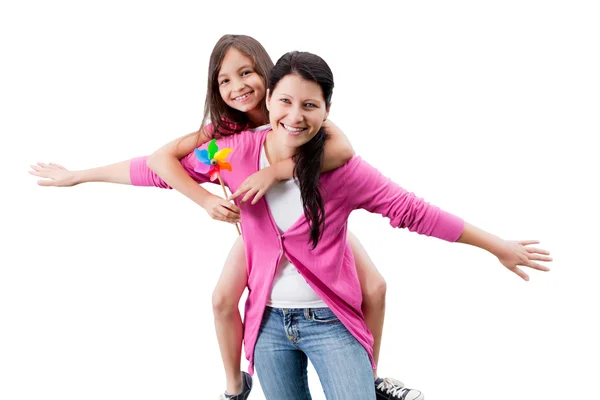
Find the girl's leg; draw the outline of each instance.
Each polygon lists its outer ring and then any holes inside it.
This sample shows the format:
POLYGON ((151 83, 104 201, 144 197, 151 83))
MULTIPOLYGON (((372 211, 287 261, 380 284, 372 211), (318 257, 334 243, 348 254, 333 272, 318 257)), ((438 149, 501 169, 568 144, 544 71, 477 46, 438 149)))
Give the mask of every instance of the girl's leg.
MULTIPOLYGON (((386 282, 375 266, 362 245, 352 233, 348 232, 347 239, 352 250, 361 287, 363 300, 362 309, 365 319, 366 324, 374 338, 373 352, 374 360, 378 364, 384 322, 385 310, 386 282)), ((377 378, 377 370, 373 370, 374 378, 377 378)))
POLYGON ((240 299, 247 284, 247 268, 243 241, 241 235, 234 244, 227 258, 220 277, 212 296, 214 319, 215 326, 222 359, 224 365, 227 385, 225 390, 230 394, 239 394, 242 390, 241 355, 243 335, 243 325, 238 306, 240 299))
POLYGON ((316 308, 314 309, 306 309, 304 318, 299 324, 298 335, 298 345, 306 354, 315 368, 326 396, 327 400, 376 400, 376 394, 372 374, 372 366, 366 350, 352 335, 329 308, 316 308))
POLYGON ((291 322, 290 316, 284 310, 266 307, 255 349, 254 356, 255 367, 260 380, 261 387, 267 400, 311 400, 308 384, 307 369, 308 361, 307 357, 288 336, 291 322))
MULTIPOLYGON (((383 277, 379 272, 361 244, 355 236, 349 232, 348 235, 348 240, 354 255, 358 277, 361 285, 363 300, 362 309, 366 324, 374 337, 373 354, 376 364, 378 364, 384 320, 385 308, 386 283, 383 277)), ((377 368, 373 372, 376 389, 379 396, 390 399, 421 400, 425 397, 419 390, 406 388, 402 382, 392 378, 378 379, 377 368)))

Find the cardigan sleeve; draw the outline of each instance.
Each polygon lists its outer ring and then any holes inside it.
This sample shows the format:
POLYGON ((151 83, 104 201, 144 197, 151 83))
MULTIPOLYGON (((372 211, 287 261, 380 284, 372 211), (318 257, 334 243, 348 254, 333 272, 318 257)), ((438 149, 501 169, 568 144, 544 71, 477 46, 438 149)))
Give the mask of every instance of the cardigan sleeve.
MULTIPOLYGON (((130 176, 131 184, 137 186, 153 186, 161 188, 172 189, 168 184, 147 166, 147 156, 133 158, 130 163, 130 176)), ((192 152, 180 160, 182 166, 187 174, 199 184, 209 182, 211 182, 208 176, 194 170, 194 168, 197 164, 197 161, 193 152, 192 152)))
POLYGON ((390 224, 394 227, 405 228, 423 235, 436 237, 451 242, 458 240, 464 228, 464 221, 460 218, 431 205, 420 198, 404 189, 383 175, 375 168, 356 155, 343 168, 345 168, 346 187, 352 189, 347 191, 349 209, 356 209, 361 208, 373 213, 377 213, 390 219, 390 224))

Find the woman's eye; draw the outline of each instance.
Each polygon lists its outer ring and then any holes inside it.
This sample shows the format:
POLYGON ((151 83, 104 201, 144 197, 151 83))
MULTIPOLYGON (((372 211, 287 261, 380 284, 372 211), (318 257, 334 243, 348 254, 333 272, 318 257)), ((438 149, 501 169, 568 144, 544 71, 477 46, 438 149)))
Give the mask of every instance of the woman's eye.
POLYGON ((289 104, 290 102, 289 100, 284 98, 285 99, 280 99, 280 101, 284 103, 289 104))
POLYGON ((305 103, 305 106, 309 108, 313 108, 316 107, 315 104, 311 103, 305 103))

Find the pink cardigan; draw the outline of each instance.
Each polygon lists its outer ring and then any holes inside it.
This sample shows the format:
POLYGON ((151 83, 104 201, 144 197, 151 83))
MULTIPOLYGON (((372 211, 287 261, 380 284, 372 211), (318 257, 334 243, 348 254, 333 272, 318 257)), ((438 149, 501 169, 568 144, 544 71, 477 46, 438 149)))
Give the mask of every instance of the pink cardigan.
MULTIPOLYGON (((465 223, 460 218, 445 212, 401 188, 359 157, 354 157, 341 167, 321 175, 321 192, 324 200, 326 220, 322 238, 315 249, 311 250, 308 224, 303 215, 287 232, 281 233, 276 226, 264 197, 256 205, 236 202, 242 213, 242 229, 247 261, 249 294, 245 305, 244 338, 246 356, 250 363, 249 373, 253 374, 254 349, 259 333, 260 325, 280 258, 284 255, 291 261, 313 289, 336 315, 353 336, 366 348, 374 368, 373 351, 373 338, 365 323, 361 309, 362 295, 352 253, 346 238, 348 217, 353 210, 361 208, 388 217, 393 227, 407 228, 411 231, 453 242, 460 237, 465 223)), ((248 176, 259 170, 260 151, 269 130, 246 132, 219 139, 217 143, 220 149, 228 147, 234 149, 228 159, 233 168, 232 172, 222 171, 222 179, 233 193, 248 176)), ((146 166, 146 157, 132 159, 129 167, 132 185, 170 187, 146 166)), ((181 160, 182 166, 193 179, 200 183, 209 182, 209 178, 194 171, 197 161, 192 153, 181 160)))

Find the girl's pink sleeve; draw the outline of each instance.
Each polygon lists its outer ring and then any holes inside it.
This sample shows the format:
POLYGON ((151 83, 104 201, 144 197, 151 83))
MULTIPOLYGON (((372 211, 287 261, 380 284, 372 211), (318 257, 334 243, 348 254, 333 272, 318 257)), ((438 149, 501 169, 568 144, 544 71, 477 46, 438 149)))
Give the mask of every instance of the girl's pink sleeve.
POLYGON ((378 170, 370 165, 359 157, 355 156, 344 166, 346 178, 346 187, 352 189, 348 191, 348 204, 351 209, 362 208, 370 212, 378 213, 390 219, 390 224, 394 227, 406 228, 423 235, 436 237, 446 241, 455 242, 461 236, 464 226, 464 221, 460 218, 444 211, 426 202, 422 199, 407 191, 381 174, 378 170))
MULTIPOLYGON (((130 176, 131 184, 137 186, 153 186, 161 188, 171 189, 171 187, 155 173, 146 166, 148 156, 133 158, 130 162, 130 176)), ((200 183, 210 182, 209 177, 194 170, 194 167, 196 167, 197 163, 194 153, 190 153, 190 154, 181 159, 181 165, 189 176, 197 182, 200 183)))

